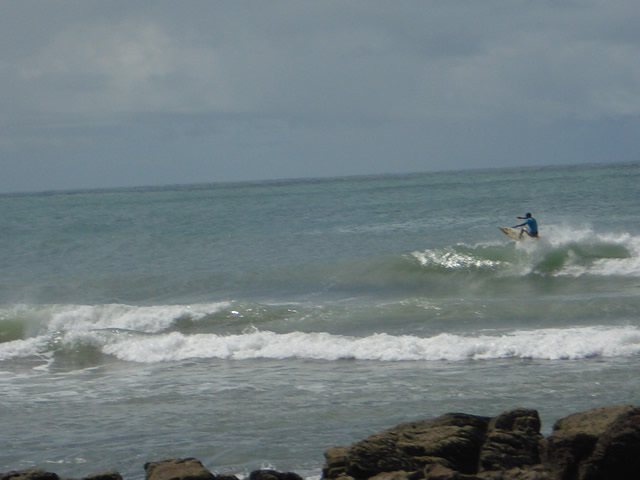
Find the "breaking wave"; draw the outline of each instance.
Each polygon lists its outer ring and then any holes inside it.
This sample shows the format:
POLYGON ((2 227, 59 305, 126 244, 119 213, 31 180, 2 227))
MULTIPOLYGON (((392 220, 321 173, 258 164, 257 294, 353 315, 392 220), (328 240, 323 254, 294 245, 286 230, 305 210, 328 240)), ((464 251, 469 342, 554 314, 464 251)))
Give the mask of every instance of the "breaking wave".
POLYGON ((293 332, 281 334, 252 328, 242 333, 229 335, 211 334, 198 334, 190 335, 179 332, 156 334, 112 330, 67 332, 56 337, 42 336, 0 344, 0 360, 29 357, 38 357, 46 363, 58 355, 81 350, 111 356, 119 360, 140 363, 151 363, 199 359, 245 360, 260 359, 354 360, 395 362, 402 361, 453 361, 507 359, 575 360, 596 357, 617 357, 640 355, 640 329, 632 326, 600 327, 523 330, 467 335, 444 333, 425 338, 412 335, 397 336, 383 333, 360 337, 337 335, 321 332, 315 333, 293 332))
POLYGON ((412 252, 413 257, 424 267, 442 271, 457 272, 493 272, 511 276, 523 276, 531 274, 554 277, 579 277, 584 275, 607 276, 627 276, 640 277, 640 238, 626 233, 620 234, 597 234, 588 229, 580 230, 557 227, 549 227, 540 239, 525 239, 519 242, 504 242, 471 246, 461 244, 451 247, 412 252))
POLYGON ((260 359, 290 359, 388 361, 449 361, 524 358, 552 360, 598 357, 634 356, 640 353, 640 329, 636 327, 638 306, 637 279, 640 275, 640 238, 627 234, 597 234, 593 232, 549 227, 541 239, 518 242, 504 241, 474 245, 461 244, 380 258, 362 258, 290 272, 269 272, 270 279, 282 295, 271 299, 246 299, 203 303, 141 306, 121 304, 77 305, 16 305, 0 307, 0 361, 28 360, 44 367, 57 364, 92 365, 111 360, 144 363, 175 361, 196 358, 235 360, 260 359), (302 285, 313 293, 301 299, 281 284, 302 285), (554 301, 554 295, 562 295, 562 302, 554 301))
MULTIPOLYGON (((12 311, 4 311, 0 320, 0 361, 28 359, 43 368, 56 364, 70 364, 75 367, 99 364, 110 358, 125 362, 150 363, 199 359, 246 360, 257 359, 286 359, 388 361, 441 361, 486 360, 510 358, 542 359, 549 360, 640 355, 640 328, 629 325, 604 325, 525 329, 504 323, 502 327, 489 329, 452 330, 419 334, 419 328, 409 327, 409 334, 400 334, 390 329, 382 332, 345 334, 318 330, 326 321, 335 329, 334 317, 339 311, 320 308, 323 318, 304 332, 300 327, 312 313, 313 307, 247 305, 241 306, 232 302, 221 302, 209 304, 141 307, 123 305, 14 307, 12 311), (275 330, 268 327, 276 320, 278 325, 275 330), (264 327, 255 327, 262 322, 264 327)), ((390 315, 401 318, 400 306, 385 307, 378 305, 374 310, 392 308, 390 315)), ((440 315, 439 307, 432 305, 434 315, 440 315)))

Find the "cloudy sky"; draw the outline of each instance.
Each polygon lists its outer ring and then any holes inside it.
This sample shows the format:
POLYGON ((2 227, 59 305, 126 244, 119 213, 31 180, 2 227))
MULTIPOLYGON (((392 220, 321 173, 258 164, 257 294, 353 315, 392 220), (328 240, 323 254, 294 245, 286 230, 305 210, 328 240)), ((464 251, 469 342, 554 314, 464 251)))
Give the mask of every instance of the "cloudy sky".
POLYGON ((640 161, 640 3, 636 0, 426 0, 422 1, 354 0, 0 0, 0 192, 193 183, 537 165, 640 161))

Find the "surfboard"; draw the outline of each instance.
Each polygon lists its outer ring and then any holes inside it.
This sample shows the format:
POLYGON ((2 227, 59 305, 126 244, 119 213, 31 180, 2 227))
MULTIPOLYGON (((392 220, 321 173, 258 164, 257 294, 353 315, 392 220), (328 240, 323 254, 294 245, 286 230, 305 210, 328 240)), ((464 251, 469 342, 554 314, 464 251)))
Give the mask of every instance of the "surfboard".
POLYGON ((521 229, 517 228, 507 227, 499 227, 500 230, 505 234, 512 239, 517 241, 522 239, 523 238, 527 238, 530 237, 526 234, 525 234, 521 236, 521 229))

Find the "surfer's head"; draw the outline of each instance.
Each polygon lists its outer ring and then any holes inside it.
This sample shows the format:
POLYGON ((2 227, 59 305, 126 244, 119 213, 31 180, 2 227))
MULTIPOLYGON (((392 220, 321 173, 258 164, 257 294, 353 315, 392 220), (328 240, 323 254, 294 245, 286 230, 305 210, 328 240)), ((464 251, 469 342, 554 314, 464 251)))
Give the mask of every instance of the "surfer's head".
POLYGON ((525 218, 530 218, 532 216, 531 213, 526 213, 525 216, 525 218))

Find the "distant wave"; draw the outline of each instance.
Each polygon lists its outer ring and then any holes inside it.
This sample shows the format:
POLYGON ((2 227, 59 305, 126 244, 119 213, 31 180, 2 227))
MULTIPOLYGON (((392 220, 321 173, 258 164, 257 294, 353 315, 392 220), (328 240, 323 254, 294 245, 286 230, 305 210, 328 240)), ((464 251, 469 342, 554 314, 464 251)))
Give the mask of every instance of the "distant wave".
POLYGON ((181 322, 194 322, 227 308, 230 304, 225 302, 202 304, 180 305, 136 306, 121 304, 81 305, 17 305, 6 308, 0 312, 0 342, 4 342, 60 332, 74 331, 79 332, 103 329, 117 329, 151 333, 163 331, 181 322))
POLYGON ((522 276, 532 274, 553 277, 579 277, 585 275, 610 276, 640 276, 640 238, 625 233, 619 234, 597 234, 590 230, 577 230, 566 227, 549 227, 539 239, 526 239, 520 242, 506 241, 499 243, 470 246, 462 244, 439 249, 430 249, 412 252, 412 256, 425 268, 443 272, 493 273, 502 276, 522 276))
POLYGON ((288 292, 304 294, 308 292, 321 295, 395 297, 423 295, 428 296, 463 296, 475 291, 488 295, 501 294, 505 288, 514 291, 519 285, 507 283, 514 278, 552 281, 556 279, 601 278, 640 278, 640 237, 627 234, 597 234, 589 230, 579 231, 567 228, 548 227, 539 240, 515 242, 506 238, 494 241, 475 244, 461 243, 381 256, 368 256, 336 260, 332 262, 257 274, 251 281, 265 286, 265 291, 288 292))

